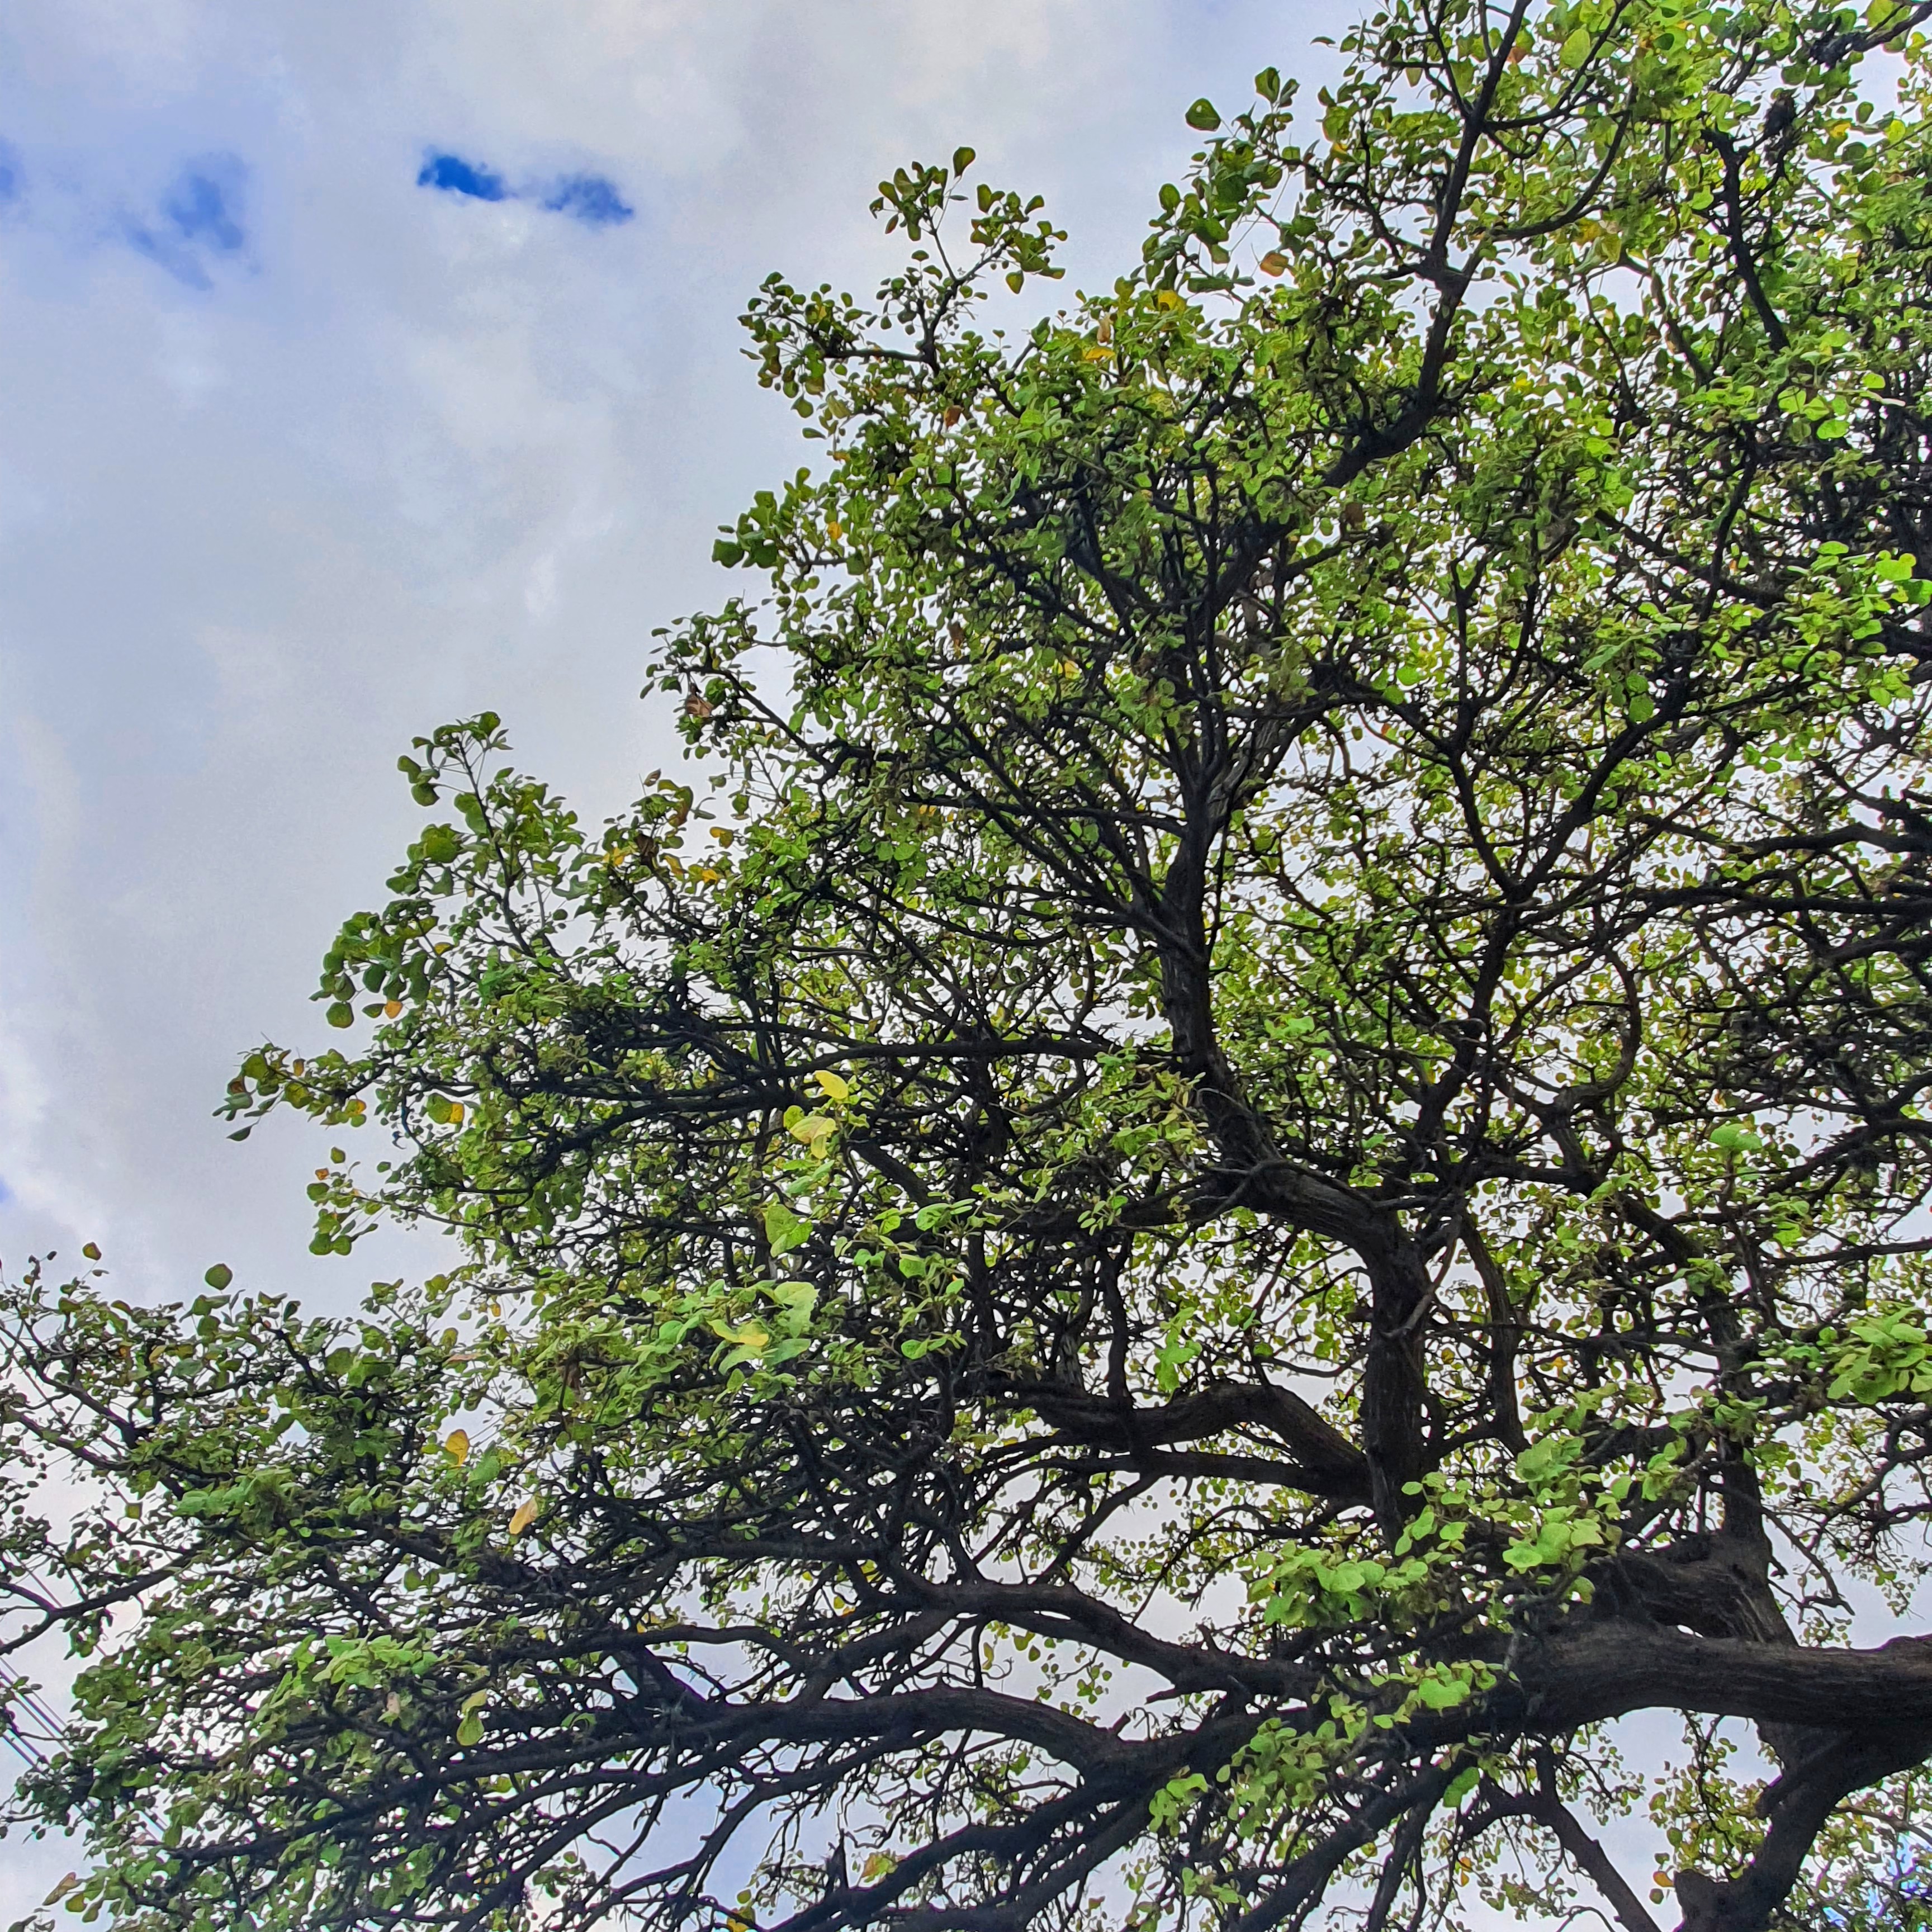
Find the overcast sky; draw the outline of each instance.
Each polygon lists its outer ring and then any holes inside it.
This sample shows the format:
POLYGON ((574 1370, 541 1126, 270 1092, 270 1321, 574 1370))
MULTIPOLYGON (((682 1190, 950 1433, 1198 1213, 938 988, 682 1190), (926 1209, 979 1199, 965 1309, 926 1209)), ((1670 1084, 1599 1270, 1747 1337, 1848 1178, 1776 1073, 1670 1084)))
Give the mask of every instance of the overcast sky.
POLYGON ((344 1297, 368 1277, 370 1257, 317 1263, 304 1253, 314 1137, 291 1121, 232 1146, 210 1113, 240 1054, 262 1038, 314 1042, 316 962, 342 916, 372 902, 417 818, 393 767, 412 735, 487 706, 502 713, 521 760, 598 813, 673 753, 664 712, 636 698, 652 627, 724 594, 708 556, 712 529, 808 452, 741 357, 735 316, 770 269, 865 288, 888 256, 866 210, 881 172, 970 142, 986 178, 1043 192, 1072 236, 1072 278, 1102 285, 1132 256, 1154 193, 1193 145, 1180 116, 1197 94, 1241 102, 1258 66, 1327 71, 1336 11, 1235 0, 13 0, 0 15, 0 1257, 100 1242, 124 1292, 179 1294, 220 1258, 247 1283, 344 1297))

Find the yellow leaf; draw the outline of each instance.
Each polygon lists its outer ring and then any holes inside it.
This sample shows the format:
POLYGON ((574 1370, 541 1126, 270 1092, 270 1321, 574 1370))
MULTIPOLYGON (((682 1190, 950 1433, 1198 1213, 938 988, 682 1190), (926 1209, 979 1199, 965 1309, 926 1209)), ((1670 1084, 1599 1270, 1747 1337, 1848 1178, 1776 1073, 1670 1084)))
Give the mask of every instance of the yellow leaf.
POLYGON ((826 527, 829 536, 835 542, 839 539, 842 533, 842 526, 837 518, 828 519, 826 527))
POLYGON ((83 1256, 90 1261, 98 1262, 101 1258, 101 1251, 97 1244, 89 1241, 83 1245, 82 1250, 83 1256))
POLYGON ((861 1871, 862 1881, 869 1882, 890 1873, 896 1868, 898 1862, 892 1854, 882 1850, 873 1852, 866 1859, 861 1871))
POLYGON ((825 1070, 815 1071, 812 1077, 824 1095, 834 1102, 842 1102, 848 1098, 850 1090, 848 1083, 837 1074, 825 1070))
POLYGON ((825 1116, 814 1114, 804 1117, 790 1127, 789 1130, 793 1138, 810 1148, 828 1138, 836 1131, 836 1124, 825 1116))
POLYGON ((528 1498, 520 1504, 510 1519, 508 1533, 513 1538, 519 1536, 534 1523, 538 1512, 538 1504, 535 1498, 528 1498))
POLYGON ((1280 277, 1289 265, 1288 259, 1277 251, 1270 251, 1262 256, 1257 265, 1262 272, 1271 277, 1280 277))
POLYGON ((714 1319, 710 1324, 713 1332, 732 1346, 760 1352, 770 1344, 769 1332, 755 1323, 748 1324, 742 1329, 734 1329, 728 1322, 714 1319))
POLYGON ((1106 346, 1090 346, 1083 352, 1083 360, 1090 362, 1104 362, 1112 359, 1112 351, 1106 346))
POLYGON ((51 1906, 80 1885, 80 1879, 77 1873, 70 1872, 62 1879, 43 1901, 44 1906, 51 1906))
POLYGON ((460 1466, 466 1462, 470 1450, 470 1442, 466 1431, 458 1429, 453 1431, 445 1440, 442 1445, 445 1452, 455 1465, 460 1466))
POLYGON ((402 1003, 398 1000, 391 1000, 386 1003, 384 1009, 385 1018, 392 1019, 398 1016, 402 1010, 402 1003))
POLYGON ((460 1124, 465 1116, 465 1108, 464 1103, 452 1100, 449 1103, 447 1124, 453 1126, 460 1124))

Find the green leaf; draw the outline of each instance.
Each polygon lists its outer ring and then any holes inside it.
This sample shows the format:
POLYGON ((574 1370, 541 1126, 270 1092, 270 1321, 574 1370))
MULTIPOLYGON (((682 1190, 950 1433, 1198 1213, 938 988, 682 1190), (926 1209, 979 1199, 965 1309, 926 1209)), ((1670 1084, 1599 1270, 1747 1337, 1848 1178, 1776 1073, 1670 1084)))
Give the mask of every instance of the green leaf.
POLYGON ((1433 1710, 1444 1710, 1458 1707, 1468 1699, 1470 1688, 1464 1681, 1432 1676, 1424 1678, 1417 1685, 1417 1694, 1425 1706, 1433 1710))
POLYGON ((1589 59, 1595 44, 1594 36, 1588 29, 1580 27, 1569 34, 1561 45, 1560 58, 1564 67, 1574 70, 1580 69, 1589 59))
POLYGON ((782 1256, 803 1244, 811 1237, 812 1223, 784 1202, 775 1202, 764 1206, 761 1216, 770 1250, 775 1256, 782 1256))
POLYGON ((1221 124, 1220 117, 1210 100, 1202 97, 1192 103, 1186 112, 1185 118, 1187 125, 1198 131, 1211 132, 1218 129, 1221 124))

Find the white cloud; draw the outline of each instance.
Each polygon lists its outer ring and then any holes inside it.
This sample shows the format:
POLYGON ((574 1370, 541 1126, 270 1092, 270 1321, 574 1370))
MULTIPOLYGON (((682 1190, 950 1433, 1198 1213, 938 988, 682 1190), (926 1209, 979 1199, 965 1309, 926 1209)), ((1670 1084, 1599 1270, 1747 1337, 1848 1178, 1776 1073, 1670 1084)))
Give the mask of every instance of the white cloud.
POLYGON ((306 1035, 313 964, 337 918, 370 898, 412 820, 392 761, 415 731, 488 704, 506 716, 527 760, 598 809, 673 752, 666 719, 632 702, 651 626, 722 592, 706 561, 712 527, 800 456, 789 416, 757 391, 740 356, 736 312, 769 268, 860 286, 886 254, 863 208, 878 175, 902 157, 972 140, 992 176, 1043 186, 1076 230, 1070 259, 1100 275, 1135 245, 1154 185, 1186 152, 1179 109, 1196 92, 1238 92, 1264 58, 1292 59, 1259 6, 1205 11, 1150 0, 830 1, 816 8, 674 0, 254 6, 238 0, 19 0, 0 29, 0 128, 18 150, 26 190, 8 219, 0 308, 10 373, 0 405, 0 671, 5 680, 0 986, 16 1096, 0 1130, 0 1253, 92 1235, 141 1263, 149 1292, 192 1282, 215 1244, 305 1287, 343 1274, 304 1256, 298 1133, 230 1147, 207 1114, 236 1054, 263 1034, 306 1035), (526 181, 587 169, 610 179, 638 219, 596 230, 524 202, 485 202, 418 188, 415 174, 434 144, 526 181))

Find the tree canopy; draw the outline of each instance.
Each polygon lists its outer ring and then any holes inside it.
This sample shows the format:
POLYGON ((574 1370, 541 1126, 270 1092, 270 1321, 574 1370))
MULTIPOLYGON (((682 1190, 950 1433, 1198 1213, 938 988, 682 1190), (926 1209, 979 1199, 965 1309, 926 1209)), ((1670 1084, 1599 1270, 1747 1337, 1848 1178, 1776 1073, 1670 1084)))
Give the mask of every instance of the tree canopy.
POLYGON ((7 1628, 16 1648, 64 1629, 82 1657, 70 1723, 14 1804, 28 1826, 81 1822, 94 1861, 63 1902, 123 1932, 622 1926, 714 1932, 1460 1925, 1491 1912, 1707 1932, 1928 1925, 1932 1637, 1857 1644, 1855 1615, 1908 1609, 1927 1562, 1932 1161, 1932 60, 1921 4, 1389 0, 1315 104, 1270 70, 1246 111, 1188 110, 1203 146, 1114 284, 1003 333, 1000 290, 1050 288, 1059 234, 1036 200, 976 184, 970 152, 896 172, 874 206, 907 254, 871 302, 770 279, 746 316, 759 377, 796 408, 812 460, 720 538, 743 593, 660 636, 649 692, 676 705, 692 763, 598 828, 513 766, 494 716, 436 731, 402 763, 428 820, 376 910, 343 926, 318 994, 340 1044, 251 1052, 226 1099, 236 1129, 292 1108, 337 1142, 314 1180, 317 1250, 344 1252, 386 1216, 448 1229, 450 1268, 329 1322, 218 1268, 194 1306, 155 1310, 32 1269, 4 1300, 7 1628), (1671 1770, 1636 1762, 1613 1720, 1651 1712, 1683 1728, 1671 1770))

